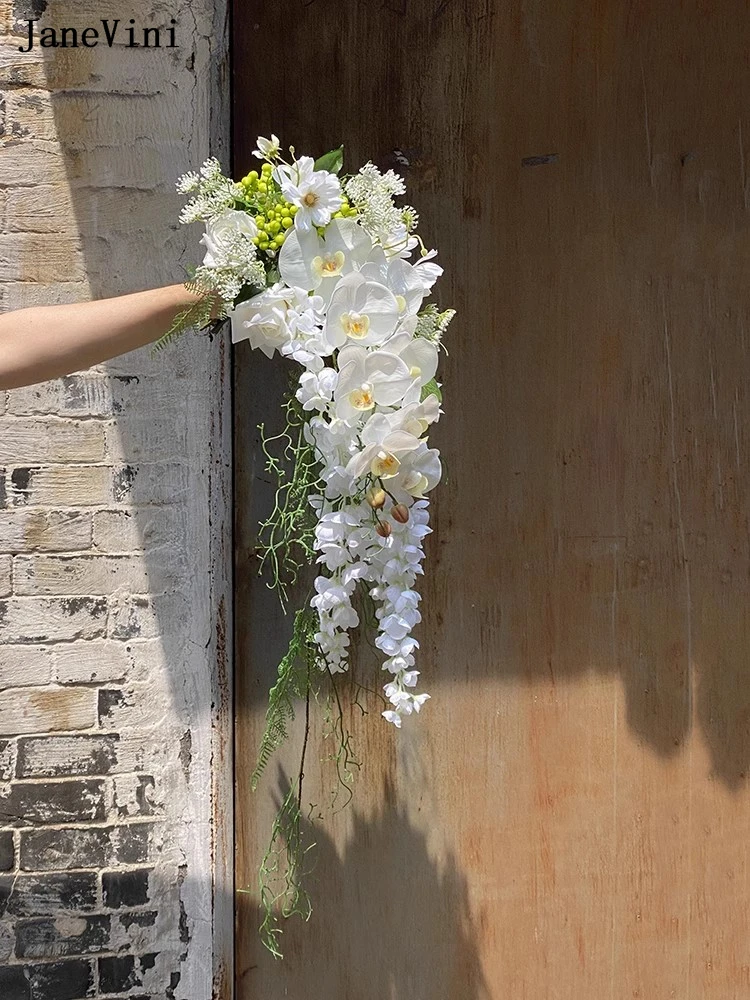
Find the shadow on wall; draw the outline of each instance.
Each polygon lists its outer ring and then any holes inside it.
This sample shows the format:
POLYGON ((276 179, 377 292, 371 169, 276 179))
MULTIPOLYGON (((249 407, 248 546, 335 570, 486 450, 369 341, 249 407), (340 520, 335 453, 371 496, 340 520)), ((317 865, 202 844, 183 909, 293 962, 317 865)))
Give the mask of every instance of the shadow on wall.
MULTIPOLYGON (((449 854, 440 869, 430 856, 424 835, 413 827, 403 806, 397 802, 391 788, 386 783, 378 812, 368 819, 356 813, 342 854, 320 826, 302 825, 304 842, 313 844, 310 876, 305 880, 312 900, 312 915, 307 922, 296 916, 282 923, 279 945, 285 959, 276 961, 259 941, 257 907, 252 896, 241 894, 238 903, 238 928, 242 941, 236 973, 239 990, 243 996, 284 997, 356 997, 361 1000, 490 1000, 480 962, 476 929, 472 922, 466 880, 456 859, 449 854)), ((289 788, 281 769, 277 776, 277 802, 281 801, 289 788)))

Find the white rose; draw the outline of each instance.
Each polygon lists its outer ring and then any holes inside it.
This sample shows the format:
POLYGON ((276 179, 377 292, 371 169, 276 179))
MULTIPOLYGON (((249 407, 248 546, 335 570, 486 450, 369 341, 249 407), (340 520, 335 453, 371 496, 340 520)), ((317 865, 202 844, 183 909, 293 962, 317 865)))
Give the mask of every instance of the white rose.
POLYGON ((230 312, 233 344, 248 339, 253 349, 258 348, 270 358, 276 350, 291 342, 292 336, 287 320, 288 303, 283 286, 276 285, 242 303, 230 312))
POLYGON ((254 239, 258 233, 257 226, 253 218, 243 211, 235 210, 228 210, 221 215, 214 218, 208 223, 207 230, 200 242, 206 246, 207 250, 203 262, 205 266, 216 267, 227 265, 227 256, 231 251, 235 236, 242 233, 248 240, 254 239))

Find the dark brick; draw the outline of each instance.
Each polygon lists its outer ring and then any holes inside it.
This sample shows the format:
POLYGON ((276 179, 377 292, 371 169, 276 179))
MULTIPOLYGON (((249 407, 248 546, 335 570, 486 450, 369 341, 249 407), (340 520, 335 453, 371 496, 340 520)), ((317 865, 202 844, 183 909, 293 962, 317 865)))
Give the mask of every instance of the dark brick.
POLYGON ((24 831, 21 836, 20 868, 26 871, 59 871, 67 869, 96 868, 104 866, 109 856, 110 832, 107 828, 76 828, 59 830, 38 830, 24 831))
POLYGON ((0 971, 0 997, 4 1000, 31 1000, 30 985, 25 969, 20 966, 1 966, 0 971))
POLYGON ((0 918, 5 914, 32 917, 37 916, 56 915, 62 911, 82 911, 93 910, 97 904, 97 875, 91 871, 71 873, 52 873, 41 875, 0 876, 0 918))
POLYGON ((4 1000, 82 1000, 93 995, 94 983, 92 962, 78 960, 37 965, 9 966, 0 967, 0 997, 4 1000))
POLYGON ((14 768, 13 757, 13 745, 11 741, 7 740, 0 740, 0 781, 6 782, 12 780, 14 768))
POLYGON ((25 871, 61 871, 67 869, 102 868, 123 864, 139 864, 148 860, 149 839, 151 824, 142 823, 111 827, 98 827, 23 831, 21 835, 20 868, 25 871))
POLYGON ((124 466, 115 472, 113 480, 113 495, 116 502, 121 502, 125 500, 130 492, 133 484, 138 473, 138 469, 131 466, 124 466))
POLYGON ((72 780, 65 782, 38 782, 30 783, 18 782, 13 785, 10 793, 6 798, 0 799, 0 825, 30 825, 34 823, 56 823, 98 821, 104 820, 104 782, 90 780, 84 781, 72 780))
POLYGON ((61 916, 29 920, 18 920, 16 927, 16 955, 20 958, 42 958, 86 955, 110 949, 111 917, 102 915, 88 916, 61 916))
POLYGON ((29 968, 31 990, 30 992, 31 1000, 81 1000, 94 994, 94 974, 93 963, 84 960, 58 962, 31 966, 29 968))
POLYGON ((150 835, 154 824, 146 823, 130 824, 114 828, 111 835, 113 851, 112 859, 115 864, 139 864, 148 861, 150 835))
POLYGON ((13 835, 12 831, 4 831, 0 833, 0 871, 6 872, 11 871, 15 868, 15 855, 13 835))
POLYGON ((15 497, 16 504, 20 505, 28 503, 32 477, 32 472, 39 472, 39 467, 16 467, 11 474, 11 495, 15 497))
POLYGON ((142 929, 155 926, 159 912, 152 910, 146 911, 133 911, 123 913, 117 916, 117 919, 124 930, 128 931, 132 927, 137 927, 142 929))
POLYGON ((153 954, 139 957, 131 956, 105 957, 99 958, 99 979, 101 992, 113 994, 125 993, 134 988, 143 985, 143 973, 154 967, 157 955, 153 954))
POLYGON ((100 725, 106 726, 113 711, 124 706, 128 703, 125 695, 123 691, 119 689, 100 689, 98 693, 98 719, 100 725))
POLYGON ((33 737, 19 739, 16 772, 18 778, 30 778, 107 775, 117 766, 119 735, 113 734, 51 737, 33 737))
POLYGON ((151 869, 137 869, 137 870, 117 872, 105 872, 102 877, 104 903, 107 908, 115 909, 125 906, 129 907, 145 905, 149 903, 148 885, 151 869))

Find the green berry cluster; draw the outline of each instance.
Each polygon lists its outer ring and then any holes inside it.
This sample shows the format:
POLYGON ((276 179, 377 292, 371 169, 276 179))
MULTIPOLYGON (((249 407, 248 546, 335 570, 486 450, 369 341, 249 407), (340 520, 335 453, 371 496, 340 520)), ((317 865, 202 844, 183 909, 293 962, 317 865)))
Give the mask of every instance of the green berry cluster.
POLYGON ((344 194, 341 208, 335 213, 333 213, 332 218, 336 219, 356 216, 358 214, 356 208, 350 204, 348 199, 344 194))
POLYGON ((286 233, 293 225, 297 207, 286 201, 272 176, 273 167, 268 163, 264 163, 260 174, 253 169, 239 182, 244 190, 246 198, 253 210, 258 213, 254 217, 259 233, 253 242, 263 251, 278 251, 284 243, 286 233))

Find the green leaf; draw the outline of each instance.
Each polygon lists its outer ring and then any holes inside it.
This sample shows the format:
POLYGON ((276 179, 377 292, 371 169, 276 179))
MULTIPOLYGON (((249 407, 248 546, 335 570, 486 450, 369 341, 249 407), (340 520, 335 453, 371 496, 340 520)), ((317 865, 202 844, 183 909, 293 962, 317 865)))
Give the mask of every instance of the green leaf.
POLYGON ((338 175, 341 171, 343 167, 343 145, 323 155, 315 162, 314 166, 315 170, 325 170, 338 175))
POLYGON ((421 401, 424 401, 429 395, 435 395, 440 403, 442 401, 442 393, 439 385, 434 378, 424 385, 421 392, 421 401))

